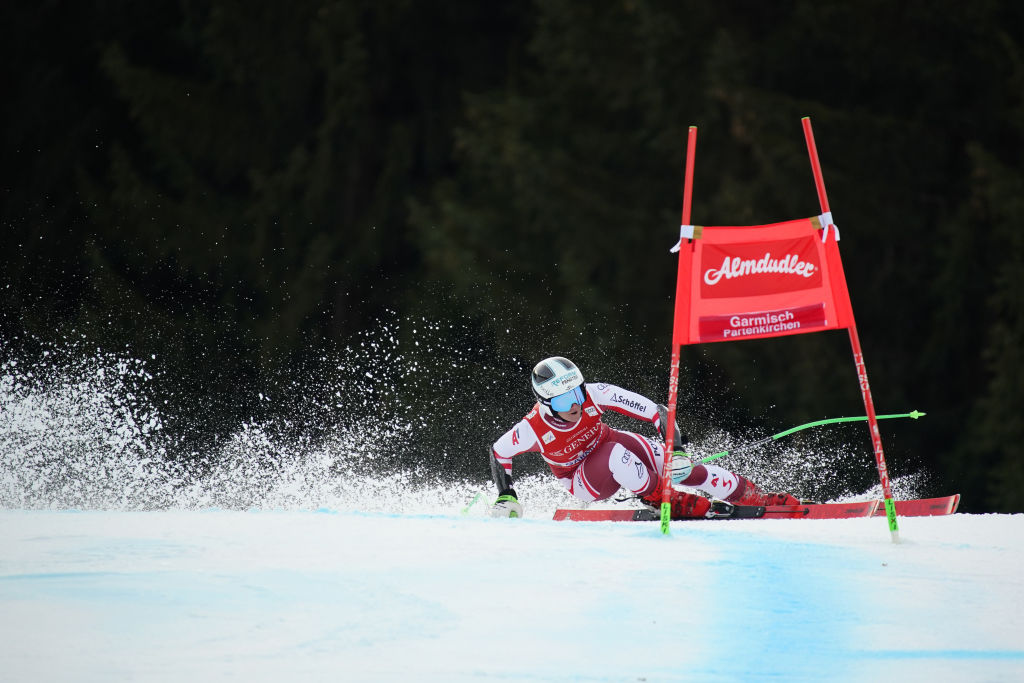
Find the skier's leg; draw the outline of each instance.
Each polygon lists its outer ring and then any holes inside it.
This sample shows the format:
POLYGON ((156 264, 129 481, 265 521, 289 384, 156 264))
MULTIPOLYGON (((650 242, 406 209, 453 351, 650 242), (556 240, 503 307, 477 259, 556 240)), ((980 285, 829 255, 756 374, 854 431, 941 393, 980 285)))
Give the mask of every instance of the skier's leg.
POLYGON ((609 498, 619 490, 620 484, 614 477, 609 465, 609 459, 615 443, 605 441, 594 450, 574 471, 569 489, 570 493, 575 497, 588 502, 609 498))
POLYGON ((715 465, 696 464, 690 474, 680 483, 684 486, 692 487, 707 493, 713 497, 738 505, 790 505, 799 504, 800 500, 788 493, 763 493, 750 480, 743 476, 715 465))
MULTIPOLYGON (((647 504, 657 506, 661 504, 660 476, 664 461, 663 447, 657 443, 653 443, 634 433, 612 430, 608 440, 614 442, 615 446, 609 458, 609 466, 616 480, 625 488, 637 494, 647 504)), ((672 489, 670 499, 672 519, 703 517, 710 507, 710 501, 704 497, 672 489)))
POLYGON ((575 497, 588 501, 601 500, 611 497, 622 487, 639 494, 656 488, 662 457, 648 441, 632 433, 609 430, 609 435, 586 458, 574 472, 569 490, 575 497))

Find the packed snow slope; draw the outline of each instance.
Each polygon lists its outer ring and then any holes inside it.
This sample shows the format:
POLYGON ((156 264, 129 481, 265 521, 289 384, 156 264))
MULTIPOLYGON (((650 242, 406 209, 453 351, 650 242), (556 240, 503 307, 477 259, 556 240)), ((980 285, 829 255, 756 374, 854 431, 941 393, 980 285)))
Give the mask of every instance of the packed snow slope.
POLYGON ((210 510, 198 511, 104 512, 0 511, 0 679, 7 681, 358 680, 715 681, 1024 680, 1024 515, 970 515, 902 519, 902 542, 892 543, 884 519, 699 521, 676 523, 666 538, 655 523, 569 523, 537 518, 495 520, 478 511, 438 510, 436 514, 210 510))
MULTIPOLYGON (((1024 515, 967 515, 901 519, 901 543, 892 544, 885 518, 842 520, 724 520, 675 523, 667 538, 654 523, 575 523, 550 521, 555 509, 572 503, 538 458, 517 458, 516 487, 527 513, 523 520, 489 519, 488 448, 530 405, 522 367, 485 367, 449 328, 414 320, 414 344, 399 346, 397 330, 388 327, 259 393, 259 410, 217 426, 216 439, 196 440, 192 416, 217 410, 204 404, 185 410, 160 359, 103 351, 79 341, 22 358, 0 338, 0 683, 28 681, 609 681, 1024 680, 1024 515)), ((767 488, 825 500, 879 497, 870 446, 861 430, 852 442, 831 430, 720 461, 767 488)), ((710 425, 690 445, 701 457, 765 435, 727 433, 728 421, 707 414, 710 425)), ((897 497, 952 494, 903 460, 893 482, 897 497)))

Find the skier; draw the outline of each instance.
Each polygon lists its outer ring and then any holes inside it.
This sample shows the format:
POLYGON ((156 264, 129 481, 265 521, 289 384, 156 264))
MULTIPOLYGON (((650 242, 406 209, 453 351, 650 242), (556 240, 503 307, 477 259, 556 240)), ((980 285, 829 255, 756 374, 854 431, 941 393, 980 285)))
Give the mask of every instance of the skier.
MULTIPOLYGON (((613 429, 602 421, 602 414, 608 409, 653 424, 663 439, 667 410, 640 395, 610 384, 586 383, 576 365, 562 357, 551 357, 539 362, 532 371, 531 384, 537 403, 523 419, 494 443, 490 459, 492 476, 500 494, 490 512, 497 517, 522 517, 523 510, 513 486, 511 473, 513 457, 526 452, 539 452, 561 484, 575 497, 587 502, 608 499, 622 487, 634 493, 646 504, 657 507, 661 504, 660 476, 664 463, 664 445, 631 432, 613 429)), ((763 493, 745 477, 715 465, 694 464, 685 456, 674 456, 673 472, 683 475, 682 485, 695 488, 729 504, 712 508, 712 501, 705 497, 673 489, 670 501, 672 519, 691 518, 727 514, 732 505, 776 505, 799 504, 799 500, 788 493, 763 493)), ((682 442, 677 430, 675 448, 680 451, 682 442)))

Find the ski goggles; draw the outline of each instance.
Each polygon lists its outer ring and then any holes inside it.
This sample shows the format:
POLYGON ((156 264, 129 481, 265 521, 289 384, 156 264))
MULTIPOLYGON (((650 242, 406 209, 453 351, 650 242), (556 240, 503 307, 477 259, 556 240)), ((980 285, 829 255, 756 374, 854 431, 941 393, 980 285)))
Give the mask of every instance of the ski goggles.
POLYGON ((557 412, 567 412, 576 404, 582 405, 585 400, 585 394, 582 387, 576 387, 573 389, 550 399, 549 404, 552 409, 557 412))

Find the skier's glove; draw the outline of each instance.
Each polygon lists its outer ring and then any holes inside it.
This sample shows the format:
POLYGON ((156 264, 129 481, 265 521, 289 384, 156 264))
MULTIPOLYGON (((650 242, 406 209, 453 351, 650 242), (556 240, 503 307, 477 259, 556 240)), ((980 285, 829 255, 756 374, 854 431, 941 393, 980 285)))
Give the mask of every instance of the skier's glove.
POLYGON ((693 462, 691 458, 684 453, 673 453, 672 464, 672 480, 675 485, 689 477, 693 469, 693 462))
POLYGON ((523 518, 523 509, 514 494, 505 494, 499 496, 491 509, 491 516, 501 518, 523 518))
MULTIPOLYGON (((655 423, 655 427, 662 441, 665 441, 668 411, 667 406, 658 403, 657 407, 659 415, 658 419, 655 423)), ((682 434, 679 428, 678 422, 676 422, 673 437, 673 450, 678 451, 683 449, 683 444, 688 441, 688 438, 682 434)))

